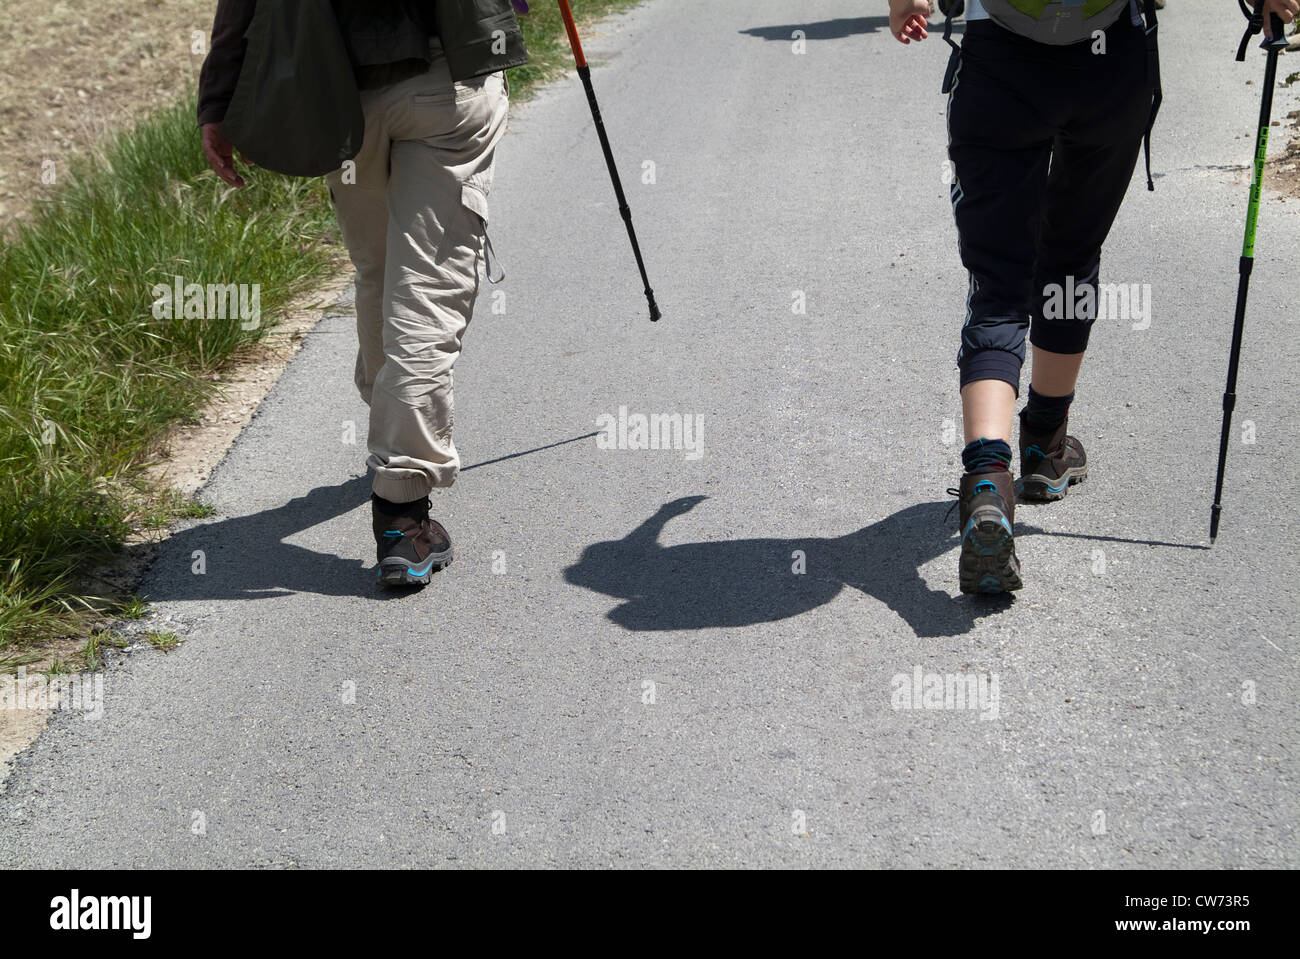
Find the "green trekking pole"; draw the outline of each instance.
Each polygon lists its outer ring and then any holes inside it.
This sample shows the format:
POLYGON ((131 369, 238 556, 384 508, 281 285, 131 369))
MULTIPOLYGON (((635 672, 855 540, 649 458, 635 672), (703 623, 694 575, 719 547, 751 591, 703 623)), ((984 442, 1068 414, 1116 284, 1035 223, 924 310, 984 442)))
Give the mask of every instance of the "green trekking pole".
MULTIPOLYGON (((1239 282, 1226 388, 1223 400, 1223 416, 1214 501, 1211 514, 1210 540, 1212 545, 1217 537, 1222 507, 1221 503, 1232 416, 1236 399, 1236 388, 1249 284, 1253 264, 1255 240, 1274 90, 1278 54, 1286 46, 1281 19, 1275 15, 1270 16, 1272 39, 1265 39, 1261 47, 1267 51, 1265 74, 1243 248, 1239 264, 1239 282)), ((1250 37, 1262 31, 1262 14, 1250 10, 1243 0, 1237 0, 1250 22, 1235 59, 1243 62, 1250 37)))

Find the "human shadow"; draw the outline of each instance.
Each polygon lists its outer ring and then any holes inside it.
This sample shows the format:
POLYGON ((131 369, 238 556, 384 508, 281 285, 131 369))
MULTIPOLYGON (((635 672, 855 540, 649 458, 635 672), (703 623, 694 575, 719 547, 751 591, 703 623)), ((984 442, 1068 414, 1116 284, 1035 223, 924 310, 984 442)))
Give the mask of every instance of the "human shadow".
MULTIPOLYGON (((592 544, 564 574, 567 582, 623 600, 606 617, 633 631, 678 630, 744 626, 792 618, 832 601, 847 585, 877 599, 901 616, 920 638, 965 634, 982 618, 1007 608, 1013 601, 1010 597, 953 596, 927 585, 919 571, 926 563, 957 547, 956 522, 947 521, 951 502, 929 502, 910 506, 853 533, 834 538, 750 539, 692 543, 666 547, 657 541, 669 521, 695 508, 705 497, 691 496, 669 502, 621 540, 592 544)), ((1041 532, 1021 524, 1018 533, 1041 532)))
POLYGON ((270 510, 203 523, 176 531, 158 547, 144 589, 151 601, 176 600, 263 599, 301 592, 332 596, 355 595, 371 564, 285 542, 287 538, 352 511, 369 500, 371 479, 363 474, 340 484, 317 487, 270 510))
MULTIPOLYGON (((792 42, 794 31, 801 31, 807 40, 830 40, 889 31, 889 16, 866 16, 864 17, 840 18, 812 23, 802 23, 751 28, 739 31, 743 34, 769 41, 792 42)), ((953 34, 964 33, 964 20, 954 20, 953 34)), ((929 26, 931 32, 942 32, 944 22, 940 19, 929 26)))
MULTIPOLYGON (((300 592, 329 596, 355 596, 365 583, 375 583, 375 597, 385 600, 397 599, 421 589, 381 589, 374 578, 373 561, 344 557, 285 542, 297 534, 346 514, 369 502, 371 475, 365 474, 336 485, 321 486, 271 509, 244 516, 219 519, 176 530, 161 545, 142 544, 129 549, 153 554, 144 589, 150 600, 267 599, 300 592)), ((586 434, 483 461, 461 468, 463 473, 565 446, 598 434, 586 434)), ((369 544, 369 515, 353 531, 369 544)))

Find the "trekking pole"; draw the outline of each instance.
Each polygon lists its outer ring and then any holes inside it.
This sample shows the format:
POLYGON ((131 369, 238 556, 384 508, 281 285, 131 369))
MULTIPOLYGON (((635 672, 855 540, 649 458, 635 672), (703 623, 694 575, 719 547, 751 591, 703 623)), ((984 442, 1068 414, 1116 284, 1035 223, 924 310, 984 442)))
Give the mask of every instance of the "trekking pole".
MULTIPOLYGON (((1281 19, 1275 14, 1270 17, 1272 39, 1265 39, 1261 46, 1267 53, 1265 76, 1242 255, 1239 262, 1239 282, 1226 388, 1223 400, 1223 415, 1214 502, 1212 508, 1210 531, 1211 546, 1216 539, 1220 522, 1222 494, 1232 416, 1236 399, 1236 387, 1249 283, 1253 265, 1255 238, 1271 114, 1278 54, 1286 45, 1281 19)), ((1243 0, 1237 0, 1250 21, 1235 59, 1243 62, 1250 37, 1262 31, 1262 14, 1250 11, 1243 0)))
POLYGON ((643 284, 652 322, 658 321, 661 317, 649 280, 634 228, 630 209, 621 182, 595 94, 588 65, 584 55, 574 19, 568 0, 558 0, 559 5, 580 77, 584 85, 595 125, 619 205, 619 209, 626 226, 643 284))

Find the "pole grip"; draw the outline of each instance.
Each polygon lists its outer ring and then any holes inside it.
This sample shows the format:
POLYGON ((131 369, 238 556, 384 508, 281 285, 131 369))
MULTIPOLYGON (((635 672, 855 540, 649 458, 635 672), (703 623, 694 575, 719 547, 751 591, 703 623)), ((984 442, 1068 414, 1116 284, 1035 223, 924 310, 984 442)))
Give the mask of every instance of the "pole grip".
POLYGON ((571 9, 568 0, 558 0, 561 13, 577 67, 585 68, 587 64, 571 9))
POLYGON ((1284 41, 1285 37, 1284 30, 1284 25, 1280 17, 1275 13, 1270 13, 1270 31, 1272 35, 1272 39, 1271 44, 1277 44, 1279 40, 1284 41))

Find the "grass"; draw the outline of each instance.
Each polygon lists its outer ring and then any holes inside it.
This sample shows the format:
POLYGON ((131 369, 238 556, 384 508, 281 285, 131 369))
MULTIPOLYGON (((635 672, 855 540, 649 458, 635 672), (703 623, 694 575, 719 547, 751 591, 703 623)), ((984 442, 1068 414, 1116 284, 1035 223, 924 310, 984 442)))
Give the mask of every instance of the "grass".
MULTIPOLYGON (((550 0, 530 0, 530 14, 519 17, 530 56, 530 63, 510 71, 511 96, 517 98, 539 83, 554 79, 573 66, 572 56, 558 4, 550 0)), ((571 7, 580 26, 605 15, 635 6, 641 0, 572 0, 571 7)))
MULTIPOLYGON (((53 638, 83 635, 91 621, 113 611, 138 618, 144 611, 142 600, 86 595, 85 572, 117 551, 133 531, 164 528, 179 517, 210 515, 204 506, 141 486, 142 467, 173 424, 192 418, 212 394, 211 374, 227 367, 268 334, 283 308, 341 266, 337 235, 323 184, 252 171, 247 189, 230 191, 209 172, 198 143, 193 92, 109 140, 95 157, 66 174, 51 195, 0 248, 0 666, 14 663, 53 638), (171 284, 178 274, 187 283, 258 284, 263 322, 253 330, 236 320, 157 317, 155 284, 171 284)), ((541 0, 521 20, 533 62, 510 73, 515 96, 571 65, 557 5, 541 0)), ((637 0, 582 0, 576 12, 585 21, 634 4, 637 0)))
MULTIPOLYGON (((118 548, 133 526, 129 520, 139 501, 136 479, 153 445, 175 421, 193 415, 210 393, 205 377, 266 335, 269 323, 247 331, 238 320, 157 318, 154 287, 180 274, 186 282, 259 284, 263 312, 272 316, 330 272, 336 253, 321 240, 331 235, 330 211, 317 183, 261 175, 244 191, 230 191, 208 174, 195 137, 193 98, 184 98, 111 142, 100 156, 78 168, 0 251, 0 593, 0 651, 75 628, 87 613, 103 608, 98 599, 79 594, 80 573, 118 548)), ((163 525, 179 506, 168 495, 145 511, 144 526, 163 525)))
POLYGON ((141 528, 151 530, 164 529, 180 519, 199 518, 206 518, 214 515, 215 511, 211 506, 186 497, 177 491, 165 491, 142 504, 135 517, 135 521, 141 528))
POLYGON ((180 640, 177 634, 173 632, 153 632, 146 635, 149 642, 154 648, 166 653, 173 650, 179 645, 180 640))

